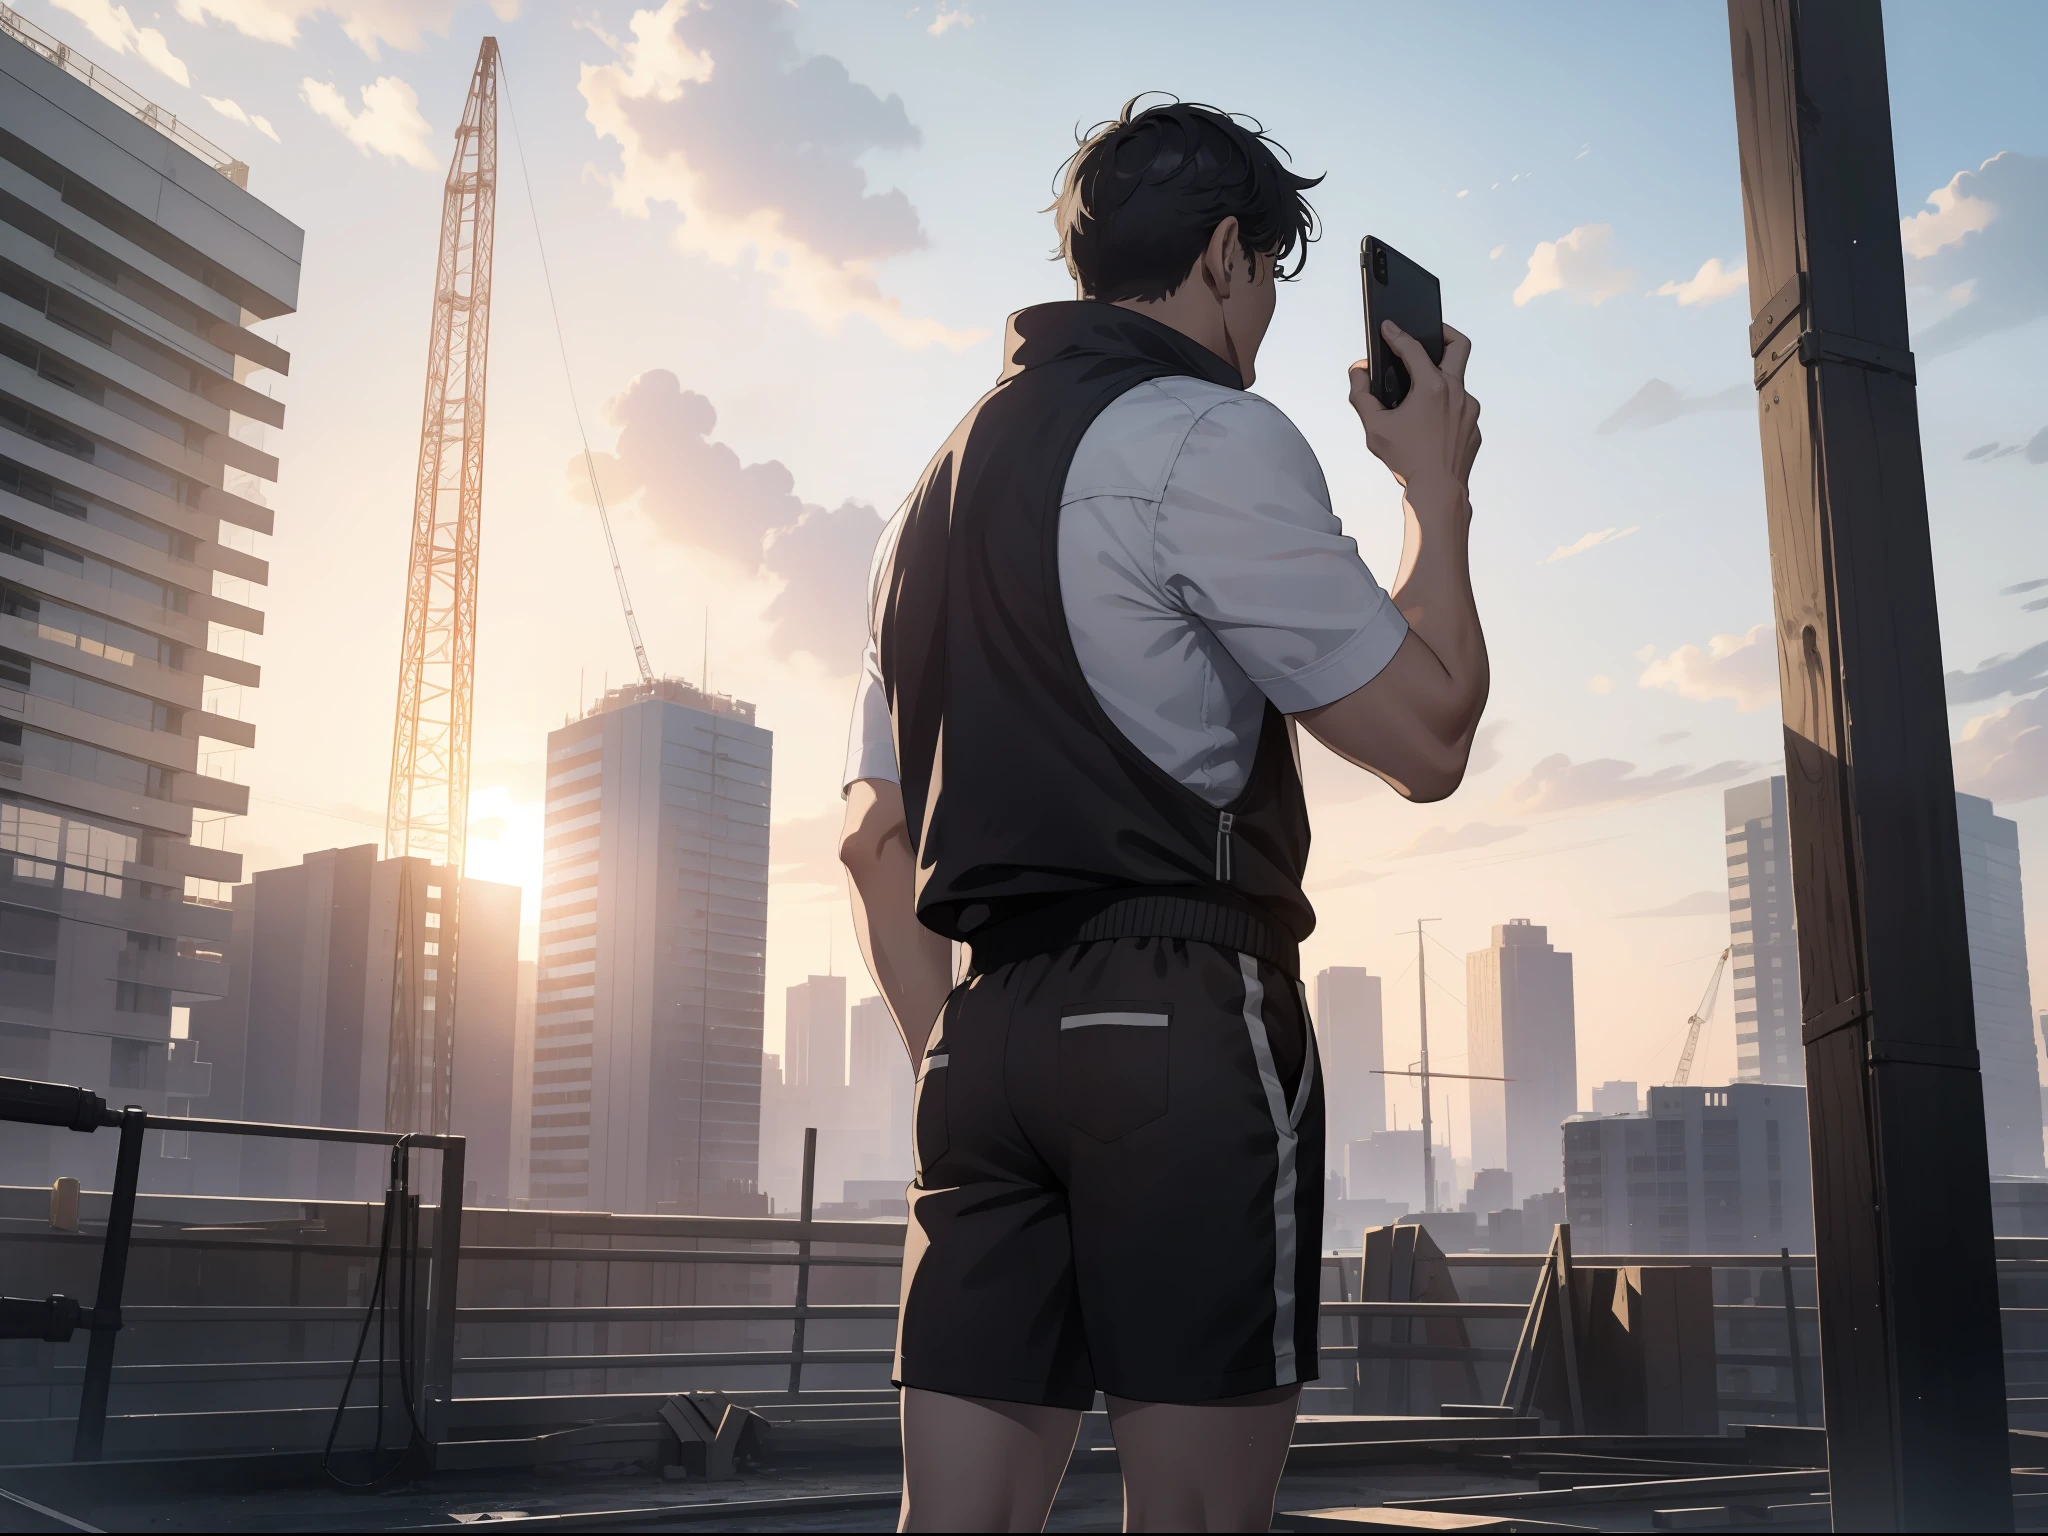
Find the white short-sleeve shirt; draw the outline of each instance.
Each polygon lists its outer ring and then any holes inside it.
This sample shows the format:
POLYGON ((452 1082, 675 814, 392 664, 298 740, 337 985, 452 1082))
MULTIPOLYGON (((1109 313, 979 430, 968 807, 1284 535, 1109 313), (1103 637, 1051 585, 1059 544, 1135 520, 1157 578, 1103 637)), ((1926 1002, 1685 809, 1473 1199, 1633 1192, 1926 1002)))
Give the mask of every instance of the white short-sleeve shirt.
MULTIPOLYGON (((1108 717, 1153 762, 1216 806, 1236 798, 1249 778, 1267 700, 1289 715, 1332 703, 1374 679, 1393 657, 1409 627, 1335 518, 1321 468, 1306 440, 1280 410, 1259 396, 1189 377, 1168 377, 1133 387, 1097 416, 1077 449, 1063 489, 1058 549, 1062 602, 1081 669, 1108 717)), ((879 603, 903 518, 899 511, 879 541, 870 577, 870 634, 852 720, 844 782, 899 779, 879 658, 879 603)))

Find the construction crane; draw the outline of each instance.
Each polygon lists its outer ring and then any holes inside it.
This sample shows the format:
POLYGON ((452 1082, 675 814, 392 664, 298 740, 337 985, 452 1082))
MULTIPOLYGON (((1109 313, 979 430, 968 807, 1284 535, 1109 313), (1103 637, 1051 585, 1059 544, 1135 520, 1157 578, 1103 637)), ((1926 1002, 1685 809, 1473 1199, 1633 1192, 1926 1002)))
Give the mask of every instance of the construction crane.
POLYGON ((1721 951, 1699 1006, 1688 1020, 1688 1032, 1683 1051, 1670 1086, 1682 1087, 1687 1085, 1703 1026, 1713 1009, 1724 970, 1732 952, 1732 946, 1721 951))
POLYGON ((444 189, 417 474, 385 838, 386 859, 423 861, 398 866, 386 1128, 429 1133, 447 1130, 451 1101, 460 926, 459 893, 465 850, 469 787, 491 283, 497 176, 498 41, 486 36, 481 44, 444 189), (448 872, 436 911, 427 878, 435 865, 448 872))

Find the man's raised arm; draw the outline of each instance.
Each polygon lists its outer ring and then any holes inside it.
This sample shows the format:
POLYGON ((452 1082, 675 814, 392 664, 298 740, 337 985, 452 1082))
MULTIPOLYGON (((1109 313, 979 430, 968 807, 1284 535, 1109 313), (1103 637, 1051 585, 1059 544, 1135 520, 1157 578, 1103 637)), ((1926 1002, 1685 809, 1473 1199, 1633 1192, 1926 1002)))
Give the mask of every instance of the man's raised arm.
POLYGON ((1403 486, 1406 524, 1402 564, 1390 595, 1410 626, 1395 656, 1372 681, 1330 704, 1301 712, 1296 718, 1311 734, 1345 759, 1373 771, 1411 801, 1445 799, 1462 780, 1489 689, 1488 655, 1470 581, 1468 479, 1480 443, 1478 402, 1463 387, 1470 340, 1447 326, 1443 367, 1434 365, 1421 345, 1388 322, 1385 333, 1414 380, 1408 396, 1391 412, 1373 395, 1365 363, 1351 369, 1351 400, 1364 425, 1369 449, 1386 464, 1403 486))
POLYGON ((914 1065, 922 1059, 928 1038, 953 983, 951 942, 921 925, 915 914, 915 860, 907 830, 900 786, 887 780, 861 779, 849 785, 839 858, 848 871, 854 925, 867 966, 892 1013, 914 1065))

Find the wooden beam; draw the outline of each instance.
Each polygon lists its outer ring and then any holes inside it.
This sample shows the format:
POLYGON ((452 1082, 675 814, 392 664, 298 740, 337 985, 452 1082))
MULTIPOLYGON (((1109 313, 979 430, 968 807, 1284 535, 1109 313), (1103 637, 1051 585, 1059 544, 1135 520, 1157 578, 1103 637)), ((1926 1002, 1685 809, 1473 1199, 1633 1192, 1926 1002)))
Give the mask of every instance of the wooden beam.
POLYGON ((1797 917, 1812 1164, 1822 1365, 1836 1530, 2012 1530, 2002 1359, 1985 1140, 1951 763, 1903 271, 1881 15, 1875 0, 1729 0, 1733 66, 1784 724, 1791 871, 1797 917))

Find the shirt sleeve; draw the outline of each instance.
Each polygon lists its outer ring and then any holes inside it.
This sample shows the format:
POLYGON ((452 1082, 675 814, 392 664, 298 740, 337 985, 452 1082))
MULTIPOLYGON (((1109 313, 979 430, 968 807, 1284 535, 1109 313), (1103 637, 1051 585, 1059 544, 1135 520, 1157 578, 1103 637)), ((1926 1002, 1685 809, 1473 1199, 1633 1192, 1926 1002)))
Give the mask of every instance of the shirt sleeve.
POLYGON ((881 596, 905 514, 900 510, 883 531, 877 545, 869 577, 869 631, 853 706, 842 786, 842 797, 854 783, 864 779, 900 783, 891 718, 879 660, 879 643, 881 596))
POLYGON ((1198 419, 1177 455, 1163 489, 1153 535, 1154 579, 1174 604, 1206 625, 1252 681, 1283 713, 1293 714, 1332 703, 1371 681, 1390 661, 1407 635, 1408 623, 1372 574, 1335 516, 1319 463, 1296 427, 1271 403, 1245 394, 1213 406, 1198 419))

